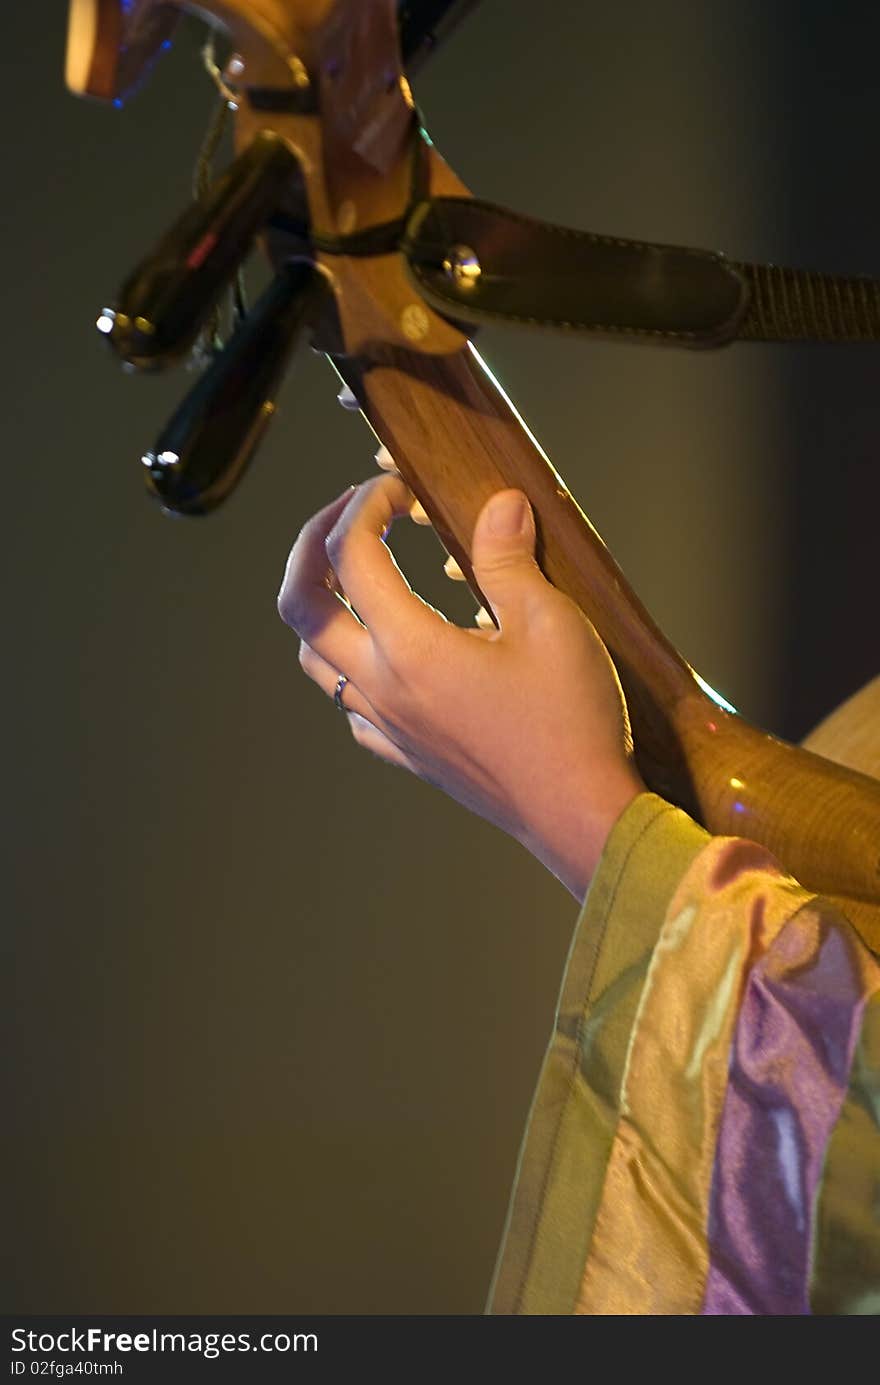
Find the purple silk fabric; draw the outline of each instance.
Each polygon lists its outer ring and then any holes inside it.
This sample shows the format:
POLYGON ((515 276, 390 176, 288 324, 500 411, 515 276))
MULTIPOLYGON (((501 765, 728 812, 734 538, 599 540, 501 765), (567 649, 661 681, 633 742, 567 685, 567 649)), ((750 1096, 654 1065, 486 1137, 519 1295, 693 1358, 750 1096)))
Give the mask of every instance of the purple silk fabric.
POLYGON ((852 945, 842 929, 822 927, 809 906, 789 921, 750 973, 737 1021, 713 1174, 708 1235, 710 1262, 702 1314, 808 1314, 813 1217, 826 1148, 846 1093, 853 1050, 858 1037, 864 1003, 862 979, 852 945))

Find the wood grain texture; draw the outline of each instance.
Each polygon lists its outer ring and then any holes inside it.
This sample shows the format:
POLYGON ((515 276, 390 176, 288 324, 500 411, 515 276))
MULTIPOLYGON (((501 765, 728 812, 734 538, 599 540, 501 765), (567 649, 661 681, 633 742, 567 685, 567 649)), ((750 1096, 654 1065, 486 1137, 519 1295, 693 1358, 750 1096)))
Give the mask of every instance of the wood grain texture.
POLYGON ((802 742, 805 747, 835 762, 880 778, 880 677, 879 675, 826 716, 802 742))
MULTIPOLYGON (((803 741, 804 747, 834 762, 880 778, 880 677, 879 675, 826 716, 803 741)), ((876 952, 880 952, 880 906, 873 906, 841 896, 836 901, 876 952)))

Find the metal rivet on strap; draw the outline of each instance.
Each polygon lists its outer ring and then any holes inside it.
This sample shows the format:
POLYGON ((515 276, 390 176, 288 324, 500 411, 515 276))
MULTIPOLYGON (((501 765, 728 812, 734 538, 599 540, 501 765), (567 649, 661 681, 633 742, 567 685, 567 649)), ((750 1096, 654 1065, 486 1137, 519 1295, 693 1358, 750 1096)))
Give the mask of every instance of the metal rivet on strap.
POLYGON ((475 287, 481 275, 481 266, 474 250, 466 245, 455 245, 449 249, 442 265, 443 270, 455 283, 461 290, 469 290, 475 287))

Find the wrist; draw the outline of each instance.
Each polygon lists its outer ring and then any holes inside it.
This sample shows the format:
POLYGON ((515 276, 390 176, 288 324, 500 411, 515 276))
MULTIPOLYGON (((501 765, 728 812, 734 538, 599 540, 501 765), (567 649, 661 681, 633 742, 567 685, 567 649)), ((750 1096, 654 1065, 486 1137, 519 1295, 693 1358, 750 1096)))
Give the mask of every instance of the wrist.
POLYGON ((594 787, 586 801, 564 802, 561 797, 554 805, 551 821, 544 823, 541 831, 523 839, 523 844, 551 871, 579 902, 583 902, 612 830, 622 815, 637 797, 647 791, 633 764, 628 762, 623 772, 609 773, 602 777, 599 792, 594 787))

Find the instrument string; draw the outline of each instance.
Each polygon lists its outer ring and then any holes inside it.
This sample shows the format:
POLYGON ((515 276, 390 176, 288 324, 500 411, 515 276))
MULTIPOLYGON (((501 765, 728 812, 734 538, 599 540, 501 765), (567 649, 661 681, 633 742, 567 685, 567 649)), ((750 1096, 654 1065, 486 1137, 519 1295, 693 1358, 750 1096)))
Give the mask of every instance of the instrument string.
MULTIPOLYGON (((238 109, 239 93, 226 79, 226 71, 216 61, 213 31, 209 32, 201 51, 202 63, 220 96, 210 115, 207 127, 197 154, 192 183, 193 199, 197 200, 205 194, 214 178, 214 165, 217 152, 227 131, 229 115, 238 109)), ((222 351, 225 344, 222 329, 223 309, 219 301, 214 306, 193 349, 192 360, 195 367, 204 368, 222 351)), ((247 313, 246 288, 243 266, 238 268, 230 291, 228 340, 247 313)))

